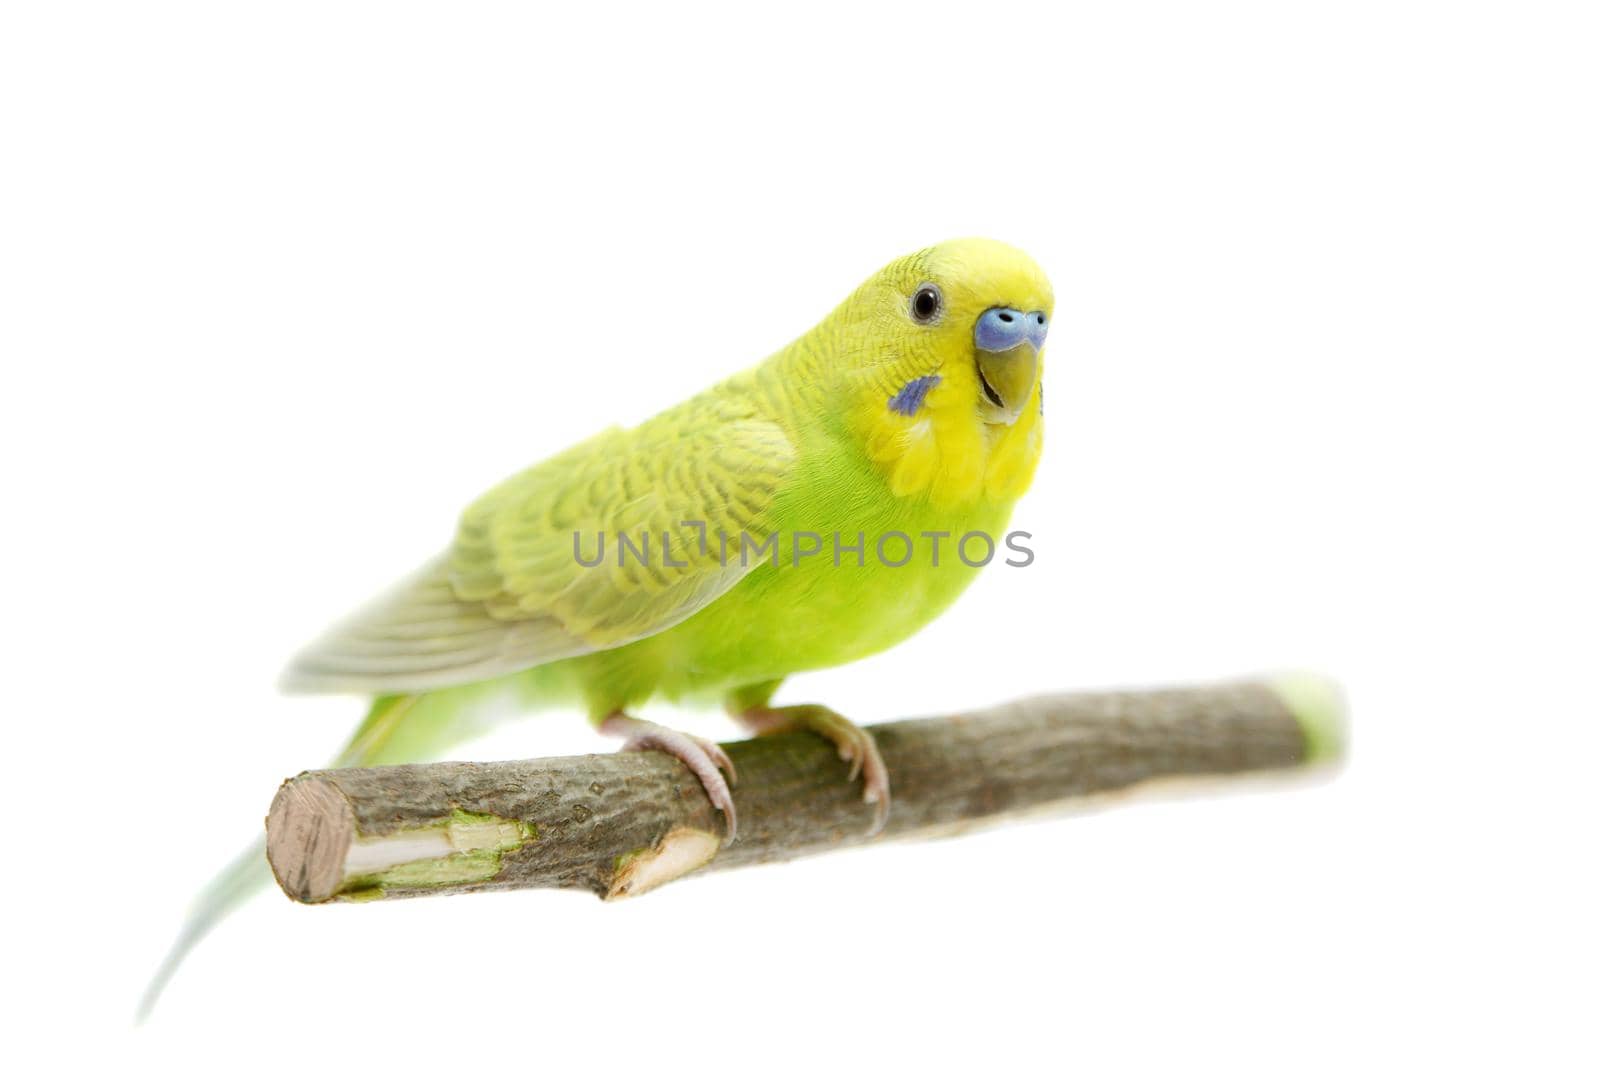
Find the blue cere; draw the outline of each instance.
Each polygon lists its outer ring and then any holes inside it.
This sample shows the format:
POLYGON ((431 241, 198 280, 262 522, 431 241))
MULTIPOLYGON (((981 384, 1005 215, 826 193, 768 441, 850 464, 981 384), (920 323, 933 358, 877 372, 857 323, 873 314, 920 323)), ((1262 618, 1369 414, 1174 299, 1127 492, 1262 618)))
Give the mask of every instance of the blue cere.
POLYGON ((888 407, 894 412, 909 417, 914 416, 920 410, 929 391, 942 380, 939 375, 926 375, 913 379, 905 384, 894 397, 888 401, 888 407))
POLYGON ((1018 310, 1006 307, 994 307, 984 312, 979 318, 974 330, 974 340, 978 349, 995 352, 1003 352, 1016 347, 1026 341, 1038 349, 1042 348, 1048 329, 1048 319, 1042 310, 1025 314, 1018 310))

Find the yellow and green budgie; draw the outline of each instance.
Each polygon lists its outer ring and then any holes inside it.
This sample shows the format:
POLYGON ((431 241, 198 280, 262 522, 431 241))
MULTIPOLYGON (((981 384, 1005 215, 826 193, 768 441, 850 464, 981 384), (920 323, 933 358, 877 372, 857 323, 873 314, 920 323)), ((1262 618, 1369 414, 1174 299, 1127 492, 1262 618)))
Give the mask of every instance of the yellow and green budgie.
MULTIPOLYGON (((790 674, 835 666, 884 650, 911 635, 945 609, 983 566, 954 549, 964 538, 992 541, 1004 535, 1013 504, 1030 484, 1040 455, 1043 429, 1042 349, 1053 309, 1052 287, 1036 263, 1017 249, 985 239, 943 243, 894 261, 868 279, 815 327, 764 361, 631 429, 612 428, 505 481, 467 508, 448 549, 386 597, 335 628, 293 660, 285 681, 289 690, 371 693, 373 707, 340 757, 348 765, 423 761, 518 709, 575 702, 625 747, 661 749, 683 761, 701 782, 732 838, 737 829, 730 765, 720 746, 633 715, 651 697, 719 699, 752 732, 813 729, 836 745, 882 824, 890 803, 890 783, 870 734, 822 705, 771 706, 777 686, 790 674)), ((151 998, 187 949, 267 873, 257 845, 205 893, 151 991, 151 998)))

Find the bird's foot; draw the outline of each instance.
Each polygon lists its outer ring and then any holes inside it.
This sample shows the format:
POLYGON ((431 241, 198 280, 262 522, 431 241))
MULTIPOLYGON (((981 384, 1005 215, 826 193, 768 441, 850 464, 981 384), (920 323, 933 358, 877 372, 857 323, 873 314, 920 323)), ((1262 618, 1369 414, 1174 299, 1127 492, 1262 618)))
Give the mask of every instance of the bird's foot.
POLYGON ((859 774, 863 779, 863 802, 875 806, 874 821, 868 835, 880 833, 887 820, 890 803, 889 776, 875 741, 868 731, 826 706, 809 704, 783 707, 757 707, 735 711, 735 716, 755 734, 764 734, 804 729, 817 733, 835 745, 841 759, 850 764, 849 779, 854 780, 859 774))
POLYGON ((602 721, 598 728, 603 734, 624 739, 623 751, 655 750, 667 753, 684 763, 702 784, 713 806, 723 814, 727 827, 725 842, 731 842, 736 834, 736 814, 729 785, 737 780, 733 763, 720 746, 707 739, 673 730, 652 722, 618 712, 602 721))

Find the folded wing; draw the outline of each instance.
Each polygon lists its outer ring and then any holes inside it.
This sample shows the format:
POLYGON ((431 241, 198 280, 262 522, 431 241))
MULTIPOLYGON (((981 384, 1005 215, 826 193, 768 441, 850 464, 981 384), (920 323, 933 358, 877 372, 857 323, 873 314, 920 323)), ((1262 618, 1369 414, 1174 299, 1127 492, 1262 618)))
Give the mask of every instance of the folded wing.
POLYGON ((291 690, 390 693, 422 691, 497 677, 546 662, 625 644, 674 626, 723 594, 747 572, 738 561, 740 534, 763 539, 770 530, 766 515, 793 462, 793 448, 780 427, 716 390, 631 430, 612 429, 504 482, 467 509, 452 548, 391 593, 327 633, 293 660, 283 683, 291 690), (726 564, 718 545, 730 541, 726 564))

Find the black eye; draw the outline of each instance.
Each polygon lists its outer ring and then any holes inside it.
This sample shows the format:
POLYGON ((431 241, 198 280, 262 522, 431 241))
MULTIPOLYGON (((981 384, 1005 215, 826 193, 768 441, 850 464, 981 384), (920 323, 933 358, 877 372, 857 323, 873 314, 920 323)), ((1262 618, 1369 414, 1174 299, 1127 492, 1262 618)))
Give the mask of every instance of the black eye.
POLYGON ((915 321, 926 324, 934 320, 939 314, 942 308, 942 296, 938 288, 931 284, 924 284, 918 288, 911 298, 910 307, 911 315, 915 321))

